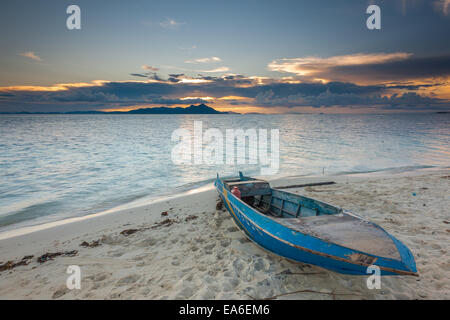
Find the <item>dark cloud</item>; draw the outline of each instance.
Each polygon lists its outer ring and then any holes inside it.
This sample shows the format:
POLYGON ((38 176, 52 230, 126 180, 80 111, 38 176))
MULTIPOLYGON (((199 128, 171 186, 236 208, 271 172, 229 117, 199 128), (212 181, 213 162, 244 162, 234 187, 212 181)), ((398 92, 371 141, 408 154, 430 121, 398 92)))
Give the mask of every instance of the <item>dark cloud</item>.
POLYGON ((318 79, 326 79, 330 81, 349 82, 361 84, 369 84, 398 81, 407 81, 420 79, 437 78, 446 77, 450 76, 450 54, 440 56, 418 57, 410 53, 398 52, 396 53, 378 53, 366 54, 362 53, 328 57, 329 58, 311 57, 287 58, 275 60, 268 64, 269 70, 285 73, 295 74, 296 78, 304 81, 318 79))
POLYGON ((151 79, 159 81, 163 81, 163 79, 162 78, 158 76, 156 72, 148 72, 146 73, 130 73, 131 76, 140 77, 151 79))
POLYGON ((169 74, 169 76, 168 81, 174 83, 180 82, 181 80, 180 78, 185 75, 183 74, 169 74))
POLYGON ((420 108, 427 109, 431 108, 440 109, 449 108, 449 101, 433 97, 427 97, 417 94, 418 89, 434 86, 430 84, 419 84, 401 83, 385 85, 361 85, 345 82, 336 82, 322 83, 318 82, 302 83, 287 83, 272 79, 268 79, 262 84, 255 79, 242 76, 208 77, 199 75, 194 82, 186 82, 183 74, 171 74, 167 80, 163 80, 154 73, 155 82, 105 82, 97 85, 87 86, 69 86, 66 90, 52 91, 2 90, 0 104, 0 111, 6 112, 17 111, 65 111, 88 110, 125 106, 149 104, 171 105, 205 103, 212 102, 196 98, 187 100, 180 98, 208 96, 218 98, 226 96, 236 96, 248 98, 244 100, 228 100, 230 105, 251 105, 265 107, 293 107, 306 106, 321 107, 340 106, 347 107, 374 106, 382 108, 408 108, 415 109, 420 108), (392 94, 396 90, 400 90, 398 94, 392 94))
POLYGON ((176 78, 178 78, 184 76, 184 74, 182 73, 180 74, 169 74, 169 77, 176 78))
POLYGON ((146 74, 132 73, 130 73, 131 76, 142 77, 146 78, 149 76, 146 74))
POLYGON ((425 97, 421 96, 414 92, 410 92, 403 94, 394 94, 390 97, 379 95, 381 94, 367 95, 361 95, 354 93, 334 93, 330 90, 326 90, 318 95, 312 96, 306 96, 301 94, 284 96, 276 96, 272 91, 268 91, 258 94, 256 98, 256 104, 263 106, 273 106, 296 107, 301 106, 324 107, 340 106, 351 107, 370 107, 370 106, 394 109, 398 109, 398 107, 403 107, 411 109, 426 109, 432 106, 439 108, 449 108, 448 102, 435 98, 425 97))
POLYGON ((213 102, 199 98, 193 99, 174 99, 158 98, 154 98, 156 99, 151 99, 148 101, 154 104, 172 105, 191 104, 196 104, 205 103, 212 104, 213 102))
POLYGON ((414 79, 433 78, 450 76, 450 55, 444 55, 446 56, 432 57, 415 57, 403 60, 387 62, 380 64, 371 64, 348 66, 337 66, 331 69, 330 72, 335 78, 351 80, 361 79, 362 75, 366 79, 373 81, 390 81, 414 79))

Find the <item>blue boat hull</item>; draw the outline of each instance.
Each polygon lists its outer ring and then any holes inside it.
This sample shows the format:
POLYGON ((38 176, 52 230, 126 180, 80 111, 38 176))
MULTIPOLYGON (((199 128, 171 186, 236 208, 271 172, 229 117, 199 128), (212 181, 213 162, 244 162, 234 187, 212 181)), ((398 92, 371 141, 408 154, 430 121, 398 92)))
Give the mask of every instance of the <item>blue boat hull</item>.
POLYGON ((251 207, 232 194, 224 185, 223 181, 218 177, 214 184, 226 208, 239 228, 253 241, 262 247, 280 256, 299 262, 316 265, 336 272, 355 275, 367 275, 368 266, 374 265, 379 267, 381 275, 417 275, 414 258, 409 249, 396 239, 389 235, 397 247, 400 256, 400 260, 371 255, 360 251, 344 247, 324 241, 319 238, 290 229, 251 207))

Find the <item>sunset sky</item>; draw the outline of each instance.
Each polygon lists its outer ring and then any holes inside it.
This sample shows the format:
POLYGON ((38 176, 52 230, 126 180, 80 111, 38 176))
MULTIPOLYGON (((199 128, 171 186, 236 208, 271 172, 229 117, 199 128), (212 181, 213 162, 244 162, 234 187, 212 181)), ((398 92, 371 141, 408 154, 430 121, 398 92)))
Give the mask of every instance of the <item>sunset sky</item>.
POLYGON ((135 1, 30 1, 1 1, 0 6, 0 112, 41 111, 121 110, 160 106, 174 107, 205 103, 220 111, 275 113, 308 112, 414 112, 450 110, 450 0, 435 0, 261 1, 197 1, 193 0, 135 1), (66 26, 66 7, 75 3, 81 7, 81 30, 68 30, 66 26), (372 3, 381 7, 381 30, 369 30, 366 26, 366 9, 372 3))

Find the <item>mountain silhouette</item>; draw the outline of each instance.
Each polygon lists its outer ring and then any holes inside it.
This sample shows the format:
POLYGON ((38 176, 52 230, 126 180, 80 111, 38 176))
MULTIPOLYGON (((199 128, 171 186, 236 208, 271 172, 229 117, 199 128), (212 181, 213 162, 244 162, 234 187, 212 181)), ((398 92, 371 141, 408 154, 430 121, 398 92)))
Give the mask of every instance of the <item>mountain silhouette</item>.
POLYGON ((191 105, 185 108, 177 107, 173 108, 163 107, 145 108, 133 110, 126 112, 120 112, 120 113, 143 114, 227 114, 227 112, 221 112, 214 109, 204 104, 198 105, 191 105))
POLYGON ((111 112, 94 110, 86 111, 79 111, 57 112, 0 112, 0 114, 231 114, 236 112, 222 112, 218 111, 213 108, 206 105, 202 103, 198 105, 191 105, 185 108, 179 107, 172 108, 166 107, 160 107, 144 108, 127 111, 109 111, 111 112))

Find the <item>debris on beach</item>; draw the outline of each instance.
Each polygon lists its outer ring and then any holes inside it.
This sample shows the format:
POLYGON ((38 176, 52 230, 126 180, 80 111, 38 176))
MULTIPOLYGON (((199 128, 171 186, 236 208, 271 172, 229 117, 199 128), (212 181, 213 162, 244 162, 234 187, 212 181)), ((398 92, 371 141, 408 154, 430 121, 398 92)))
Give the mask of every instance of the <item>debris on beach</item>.
POLYGON ((131 235, 132 234, 136 232, 142 230, 140 229, 126 229, 121 232, 119 233, 125 236, 131 235))
POLYGON ((166 219, 158 223, 154 224, 151 228, 153 229, 164 226, 169 226, 176 222, 175 220, 169 218, 167 219, 166 219))
POLYGON ((37 262, 41 263, 41 264, 47 261, 52 260, 53 260, 54 257, 61 256, 67 256, 72 257, 78 254, 78 252, 77 250, 73 250, 71 251, 60 252, 52 253, 46 253, 41 256, 37 258, 37 262))
POLYGON ((169 214, 167 213, 169 212, 165 211, 161 213, 161 216, 166 216, 169 214))
POLYGON ((79 245, 83 247, 87 247, 91 248, 96 247, 100 245, 100 240, 95 240, 90 243, 86 241, 84 241, 79 245))
POLYGON ((223 207, 223 202, 224 201, 220 200, 216 203, 216 210, 221 210, 223 207))
POLYGON ((197 216, 193 215, 189 215, 189 216, 185 218, 185 222, 186 222, 199 218, 197 216))
POLYGON ((0 264, 0 271, 10 270, 18 266, 27 265, 28 265, 30 259, 33 258, 33 255, 27 255, 29 256, 24 256, 22 259, 17 262, 11 261, 7 261, 6 263, 2 264, 0 264))
MULTIPOLYGON (((180 222, 169 218, 166 219, 160 222, 155 223, 153 226, 149 227, 145 227, 137 229, 125 229, 119 233, 125 236, 128 236, 137 232, 144 231, 150 229, 155 229, 159 227, 169 226, 175 223, 176 223, 180 222)), ((186 218, 186 219, 190 219, 185 221, 188 221, 197 218, 196 216, 191 216, 186 218)))

